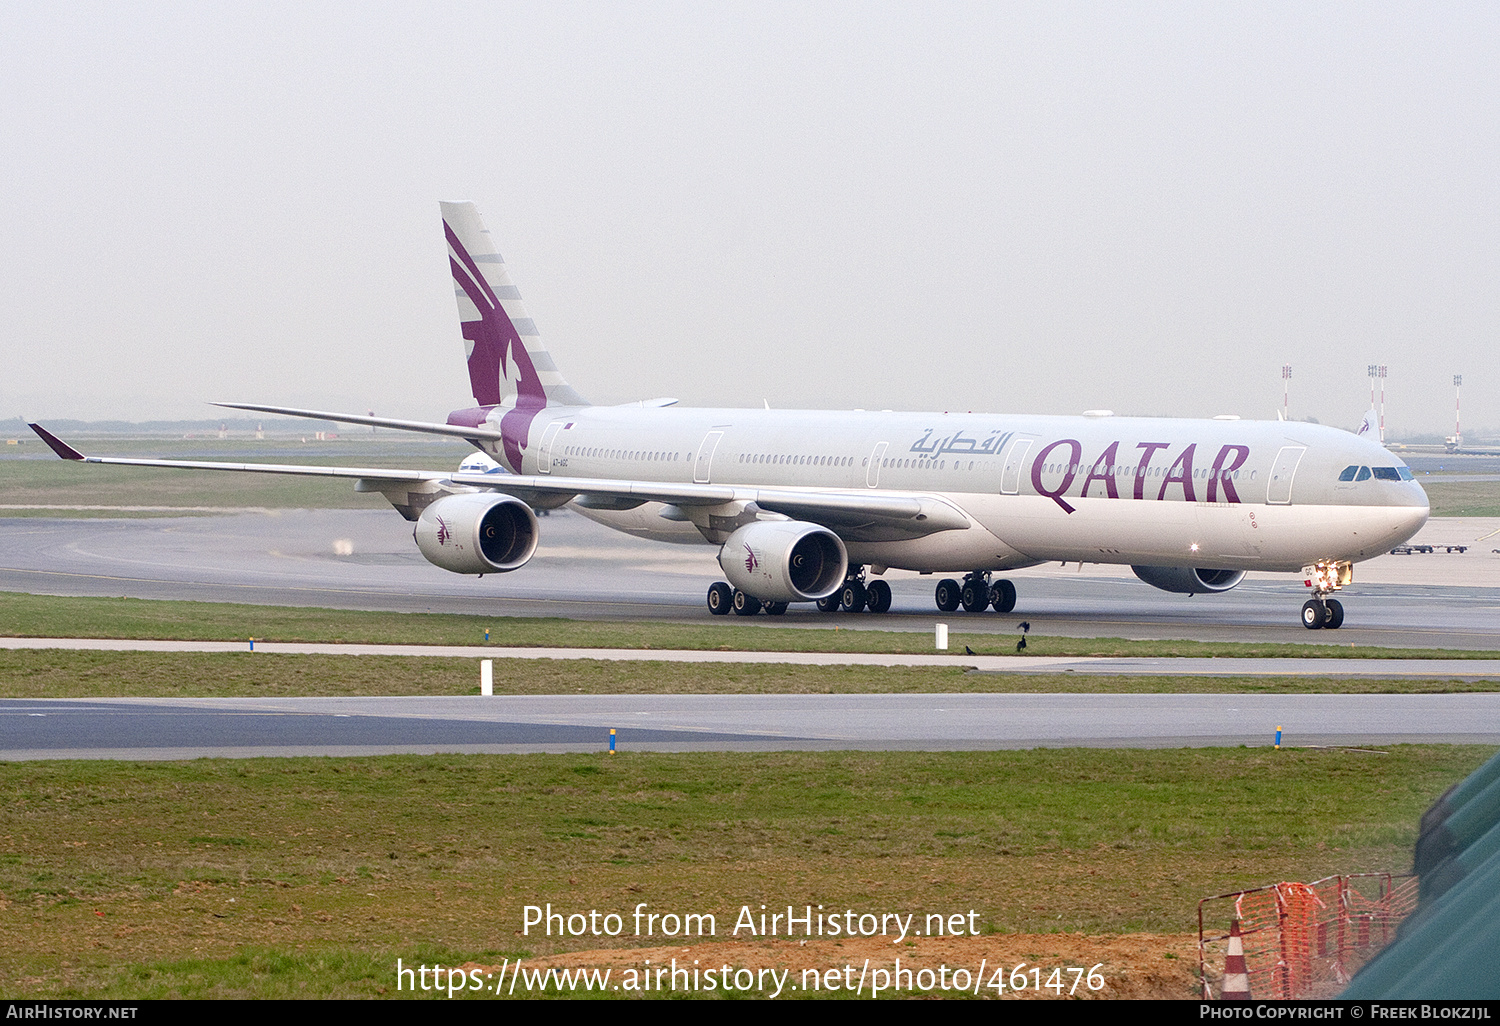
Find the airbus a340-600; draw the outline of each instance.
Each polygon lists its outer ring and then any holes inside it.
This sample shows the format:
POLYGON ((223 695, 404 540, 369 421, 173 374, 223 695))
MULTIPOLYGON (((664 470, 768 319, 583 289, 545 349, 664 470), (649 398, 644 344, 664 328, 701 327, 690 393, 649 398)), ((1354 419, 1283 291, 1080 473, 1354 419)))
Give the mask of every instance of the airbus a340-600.
POLYGON ((36 430, 63 458, 109 464, 347 477, 361 490, 382 492, 414 525, 414 541, 427 560, 452 572, 479 575, 518 570, 534 556, 540 531, 535 511, 569 504, 594 521, 643 538, 715 545, 724 576, 706 594, 712 613, 784 613, 790 602, 816 602, 824 612, 890 609, 889 568, 953 575, 935 584, 939 610, 1011 611, 1018 595, 1004 572, 1049 561, 1127 564, 1148 585, 1179 593, 1226 592, 1252 570, 1300 573, 1311 592, 1300 613, 1307 628, 1338 628, 1345 615, 1333 593, 1352 581, 1352 563, 1383 553, 1411 537, 1429 516, 1426 496, 1403 463, 1371 439, 1321 425, 1274 421, 1123 418, 1101 413, 1079 417, 685 408, 666 398, 619 406, 591 406, 559 373, 473 204, 441 205, 475 405, 432 423, 240 403, 219 404, 237 409, 455 436, 482 449, 454 472, 143 460, 85 456, 37 426, 36 430))

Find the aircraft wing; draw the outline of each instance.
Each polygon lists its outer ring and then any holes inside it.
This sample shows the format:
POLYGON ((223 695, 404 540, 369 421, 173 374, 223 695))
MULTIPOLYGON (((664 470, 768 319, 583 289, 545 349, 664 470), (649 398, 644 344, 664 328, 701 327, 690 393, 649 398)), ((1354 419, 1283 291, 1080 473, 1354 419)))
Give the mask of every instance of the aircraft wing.
POLYGON ((531 475, 313 466, 100 457, 85 455, 36 424, 28 425, 61 459, 111 465, 347 478, 368 483, 366 490, 380 490, 380 484, 435 482, 504 492, 532 503, 553 506, 578 495, 637 502, 655 502, 684 508, 720 506, 733 503, 752 503, 763 510, 824 526, 852 540, 884 540, 896 537, 914 537, 971 527, 968 517, 941 497, 876 490, 863 491, 750 487, 727 484, 694 484, 531 475))
POLYGON ((234 463, 176 460, 164 460, 87 456, 36 424, 28 424, 30 428, 60 457, 65 460, 109 465, 265 473, 287 475, 349 478, 373 481, 408 482, 445 481, 451 477, 451 473, 438 471, 414 471, 367 468, 346 468, 300 465, 285 465, 254 463, 234 463))
POLYGON ((850 540, 887 540, 893 533, 910 538, 944 531, 968 529, 970 522, 966 515, 940 497, 910 493, 752 487, 729 484, 698 484, 560 477, 552 475, 490 475, 458 473, 451 476, 452 483, 493 489, 526 498, 530 495, 578 495, 661 503, 682 507, 721 505, 731 503, 753 503, 761 509, 827 527, 850 540))

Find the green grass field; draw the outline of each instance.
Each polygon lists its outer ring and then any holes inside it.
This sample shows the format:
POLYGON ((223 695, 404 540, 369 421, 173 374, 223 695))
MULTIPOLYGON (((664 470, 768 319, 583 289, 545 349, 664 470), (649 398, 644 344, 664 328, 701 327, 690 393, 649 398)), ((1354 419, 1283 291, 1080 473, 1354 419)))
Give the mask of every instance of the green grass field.
POLYGON ((1420 482, 1428 495, 1432 517, 1500 517, 1500 482, 1460 481, 1440 481, 1436 482, 1420 482))
MULTIPOLYGON (((1357 694, 1440 693, 1500 690, 1500 679, 1344 679, 1309 677, 1150 677, 1062 674, 973 673, 962 667, 884 667, 636 662, 580 659, 500 659, 493 668, 496 694, 521 695, 577 694, 1070 693, 1338 693, 1357 694)), ((437 657, 289 655, 258 653, 167 653, 0 649, 0 697, 25 699, 125 697, 256 697, 470 695, 478 693, 477 660, 437 657)))
MULTIPOLYGON (((925 632, 848 629, 835 617, 826 626, 792 629, 738 623, 738 617, 702 625, 355 611, 155 600, 63 597, 0 592, 0 636, 144 639, 221 640, 256 640, 378 644, 485 645, 484 632, 489 629, 492 647, 548 647, 824 652, 932 653, 932 638, 925 632)), ((1354 646, 1041 637, 1030 635, 1025 656, 1137 656, 1500 659, 1493 651, 1418 649, 1354 646)), ((959 664, 965 644, 979 654, 1015 654, 1012 636, 950 632, 950 650, 959 664)))
POLYGON ((286 759, 149 764, 48 762, 0 765, 7 796, 0 813, 0 984, 7 997, 341 997, 373 995, 391 985, 395 958, 452 964, 603 944, 519 936, 522 905, 550 902, 563 909, 710 911, 725 925, 741 904, 806 904, 920 912, 977 909, 984 931, 1186 932, 1193 929, 1201 896, 1282 879, 1308 880, 1339 872, 1407 869, 1418 815, 1432 800, 1491 754, 1483 748, 1399 746, 1386 754, 1258 749, 1147 751, 1065 750, 968 753, 814 753, 286 759))

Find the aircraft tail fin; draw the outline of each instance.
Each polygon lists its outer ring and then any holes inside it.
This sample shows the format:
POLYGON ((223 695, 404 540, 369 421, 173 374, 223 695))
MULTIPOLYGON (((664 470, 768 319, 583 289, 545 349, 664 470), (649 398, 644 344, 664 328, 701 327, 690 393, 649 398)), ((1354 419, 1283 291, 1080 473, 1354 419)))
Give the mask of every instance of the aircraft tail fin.
POLYGON ((1367 436, 1379 441, 1379 423, 1377 410, 1372 407, 1365 415, 1359 427, 1355 432, 1359 437, 1367 436))
POLYGON ((542 341, 501 256, 495 248, 474 203, 440 203, 459 311, 473 396, 479 406, 511 406, 534 409, 550 406, 585 406, 589 403, 565 381, 542 341))

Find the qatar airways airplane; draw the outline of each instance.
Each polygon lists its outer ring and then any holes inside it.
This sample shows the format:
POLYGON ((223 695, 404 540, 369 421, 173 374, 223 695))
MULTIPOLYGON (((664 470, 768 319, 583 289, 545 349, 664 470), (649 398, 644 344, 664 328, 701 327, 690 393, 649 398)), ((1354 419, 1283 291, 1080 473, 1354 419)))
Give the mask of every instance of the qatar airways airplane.
POLYGON ((1018 592, 1003 572, 1050 561, 1128 564, 1147 585, 1186 594, 1227 591, 1252 570, 1300 573, 1311 594, 1300 612, 1306 628, 1339 628, 1345 612, 1333 594, 1352 581, 1352 563, 1378 555, 1412 537, 1428 518, 1428 501, 1407 467, 1373 439, 1318 425, 1286 422, 1122 418, 1097 410, 1080 417, 678 408, 670 398, 617 406, 592 406, 563 379, 472 203, 441 204, 474 401, 441 424, 239 403, 218 404, 229 408, 455 436, 482 449, 452 472, 87 457, 34 424, 36 431, 62 458, 107 464, 347 477, 362 491, 381 491, 414 526, 414 543, 429 561, 452 572, 479 575, 521 569, 538 548, 537 510, 568 505, 601 524, 642 538, 715 545, 724 575, 706 594, 713 614, 784 613, 789 602, 810 601, 826 612, 890 609, 888 568, 962 576, 937 581, 934 601, 942 611, 1012 611, 1018 592))

